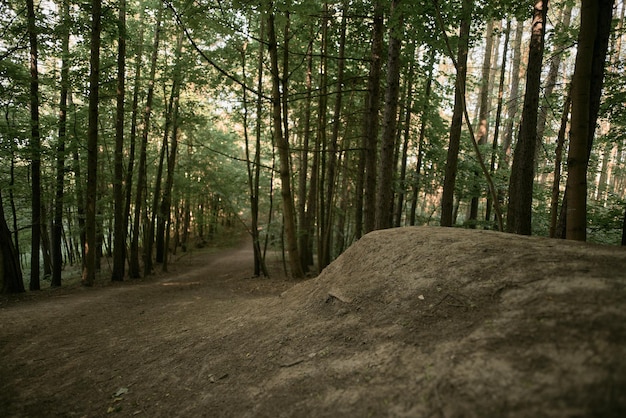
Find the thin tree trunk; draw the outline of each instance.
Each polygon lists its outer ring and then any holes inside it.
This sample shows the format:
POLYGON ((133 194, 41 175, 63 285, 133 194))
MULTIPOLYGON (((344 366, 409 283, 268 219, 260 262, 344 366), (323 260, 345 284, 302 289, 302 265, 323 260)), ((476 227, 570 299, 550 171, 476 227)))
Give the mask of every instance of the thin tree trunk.
POLYGON ((114 233, 112 281, 123 281, 125 273, 126 237, 124 214, 125 204, 123 190, 123 158, 124 136, 125 73, 126 62, 125 58, 126 52, 126 0, 119 0, 118 27, 118 46, 117 69, 116 115, 115 138, 114 169, 114 233))
MULTIPOLYGON (((314 198, 318 199, 316 206, 317 226, 316 224, 315 234, 317 241, 317 247, 318 271, 321 271, 323 265, 325 265, 323 252, 325 250, 323 242, 324 231, 327 229, 327 210, 325 189, 326 187, 328 147, 327 140, 327 122, 328 114, 327 110, 328 104, 328 64, 327 55, 329 39, 328 34, 328 22, 329 18, 328 3, 325 1, 321 27, 319 81, 319 96, 317 122, 316 148, 319 153, 319 157, 317 163, 319 170, 316 176, 317 185, 315 189, 320 191, 314 198)), ((311 225, 315 224, 311 221, 311 225)))
POLYGON ((86 229, 85 262, 82 277, 82 283, 86 286, 92 286, 95 280, 96 266, 97 224, 96 220, 97 208, 97 196, 98 144, 98 124, 99 112, 98 108, 99 100, 100 60, 101 6, 101 0, 92 0, 92 16, 91 39, 89 89, 89 116, 87 146, 87 170, 86 219, 85 225, 86 229))
POLYGON ((510 159, 512 141, 515 118, 518 110, 519 96, 519 87, 521 78, 521 58, 522 52, 523 22, 517 21, 516 31, 513 48, 513 56, 511 72, 511 77, 510 98, 508 102, 507 113, 507 121, 504 135, 502 148, 504 156, 504 163, 508 166, 510 159))
POLYGON ((410 128, 412 113, 413 99, 413 88, 415 64, 415 41, 411 46, 410 53, 406 55, 409 57, 410 61, 404 89, 404 110, 403 133, 402 131, 403 140, 400 165, 399 189, 395 209, 394 221, 393 226, 398 227, 401 225, 404 206, 405 195, 407 190, 406 181, 408 150, 410 139, 410 128))
MULTIPOLYGON (((182 31, 178 34, 176 50, 176 62, 173 76, 172 95, 173 100, 169 103, 172 108, 168 111, 171 115, 171 143, 167 163, 167 174, 165 187, 163 193, 158 219, 156 237, 156 262, 164 262, 167 256, 168 249, 165 247, 166 235, 169 236, 169 232, 166 228, 171 216, 171 199, 174 177, 177 149, 178 144, 179 108, 180 89, 182 80, 181 67, 181 58, 183 39, 183 35, 182 31)), ((166 271, 165 263, 162 268, 166 271)))
POLYGON ((62 252, 63 218, 64 185, 65 171, 65 145, 67 134, 67 100, 68 94, 69 72, 69 0, 63 0, 61 6, 62 10, 61 35, 62 51, 61 74, 59 107, 58 132, 55 193, 54 217, 52 231, 52 270, 51 287, 57 287, 61 286, 62 279, 63 257, 62 252))
POLYGON ((472 10, 472 2, 468 0, 463 0, 463 4, 461 12, 461 20, 459 34, 459 41, 457 55, 457 72, 455 86, 455 98, 454 107, 450 131, 450 141, 448 150, 442 198, 441 203, 442 208, 440 225, 448 227, 453 226, 454 222, 454 192, 455 188, 462 127, 463 122, 464 98, 466 85, 467 63, 470 30, 472 10))
POLYGON ((383 4, 381 0, 376 0, 374 4, 374 21, 372 31, 372 42, 370 68, 367 91, 367 106, 364 118, 364 130, 366 155, 365 164, 365 183, 364 228, 364 232, 367 233, 374 230, 376 225, 376 183, 377 151, 379 124, 380 92, 384 28, 383 23, 383 4))
POLYGON ((40 222, 41 234, 41 250, 43 262, 43 267, 44 279, 50 278, 52 274, 52 267, 51 248, 50 235, 48 232, 49 225, 48 224, 49 214, 45 203, 42 203, 41 210, 40 222))
MULTIPOLYGON (((312 250, 309 245, 310 241, 310 226, 308 221, 307 206, 307 190, 308 164, 310 140, 312 96, 313 50, 313 26, 311 26, 310 40, 307 50, 306 55, 307 66, 305 83, 306 87, 306 94, 304 106, 304 122, 301 159, 298 183, 299 187, 298 191, 299 201, 298 205, 300 233, 299 236, 299 245, 302 267, 304 273, 308 273, 309 261, 312 257, 312 250)), ((260 61, 259 74, 261 74, 262 68, 262 56, 259 56, 260 61)))
MULTIPOLYGON (((262 274, 267 277, 269 277, 264 255, 261 251, 259 228, 259 201, 260 179, 262 127, 263 99, 259 93, 256 102, 256 111, 257 117, 255 129, 255 137, 256 141, 255 146, 254 167, 255 165, 253 184, 251 191, 251 206, 252 216, 253 242, 255 258, 255 265, 254 270, 256 275, 262 274)), ((261 92, 263 88, 264 50, 264 45, 259 45, 258 60, 258 70, 257 91, 261 92)), ((261 17, 260 39, 265 39, 265 19, 261 17)))
POLYGON ((32 178, 31 191, 31 268, 29 290, 40 290, 40 254, 41 232, 40 224, 41 220, 41 172, 40 149, 39 102, 38 57, 38 49, 37 30, 35 18, 34 0, 27 0, 27 11, 30 54, 30 145, 31 171, 32 178))
POLYGON ((435 50, 431 48, 429 63, 429 73, 426 81, 424 102, 421 110, 419 135, 418 140, 418 152, 415 170, 415 179, 412 188, 412 194, 410 215, 409 224, 412 226, 416 224, 416 218, 417 204, 421 179, 421 169, 423 157, 423 149, 426 131, 426 124, 429 117, 430 101, 432 90, 432 86, 435 58, 435 50))
POLYGON ((347 24, 348 2, 344 1, 342 5, 342 13, 340 33, 337 78, 337 90, 335 94, 335 101, 333 115, 332 135, 328 152, 328 169, 326 181, 326 219, 325 228, 323 232, 321 257, 319 261, 319 268, 321 272, 330 262, 332 257, 331 254, 333 223, 333 210, 335 199, 335 187, 336 177, 339 129, 341 124, 341 116, 343 87, 344 79, 346 32, 347 24))
MULTIPOLYGON (((477 135, 478 135, 477 141, 479 145, 483 145, 487 143, 489 124, 488 116, 490 112, 490 99, 489 95, 490 91, 491 65, 494 40, 494 23, 492 19, 487 24, 485 39, 485 53, 483 61, 479 105, 479 123, 477 135)), ((478 215, 478 211, 480 192, 481 188, 479 184, 479 176, 477 171, 474 177, 475 186, 470 205, 470 213, 468 220, 470 228, 475 228, 478 215)))
POLYGON ((383 126, 380 151, 380 158, 376 194, 376 220, 375 229, 391 228, 392 224, 394 190, 393 186, 394 160, 394 151, 396 142, 400 71, 400 58, 403 17, 399 9, 401 0, 393 0, 391 6, 390 39, 388 49, 387 72, 383 126))
POLYGON ((509 202, 507 216, 507 231, 524 235, 530 235, 532 231, 532 207, 535 164, 535 154, 537 139, 537 123, 541 82, 541 74, 544 46, 545 29, 548 6, 548 0, 538 0, 534 7, 528 64, 525 97, 519 136, 515 149, 509 186, 509 202))
POLYGON ((549 236, 552 238, 556 237, 557 231, 558 206, 560 193, 561 171, 562 155, 565 141, 568 118, 571 106, 571 87, 568 87, 567 94, 561 118, 560 128, 557 137, 555 153, 553 182, 552 185, 551 202, 549 236))
POLYGON ((143 203, 145 199, 147 146, 154 93, 154 87, 159 44, 161 29, 161 25, 163 6, 159 5, 151 59, 151 65, 148 89, 143 117, 142 128, 142 133, 138 171, 137 185, 137 189, 135 197, 135 203, 133 225, 133 234, 131 243, 129 265, 129 274, 131 278, 136 278, 140 277, 139 268, 139 243, 140 225, 143 203))
MULTIPOLYGON (((134 80, 132 104, 128 162, 125 180, 125 203, 123 217, 124 224, 123 229, 125 234, 128 234, 131 213, 132 191, 133 176, 134 170, 136 143, 137 121, 139 110, 139 105, 138 107, 141 75, 143 48, 143 42, 144 38, 143 25, 141 25, 137 47, 134 70, 134 80)), ((131 267, 133 263, 129 261, 129 277, 134 278, 139 277, 139 268, 137 263, 136 268, 131 267)), ((144 15, 144 10, 142 9, 140 15, 140 20, 142 20, 144 15)), ((128 251, 125 247, 125 253, 128 251)))
MULTIPOLYGON (((499 135, 501 120, 503 105, 504 85, 506 73, 506 67, 508 48, 510 33, 511 22, 509 19, 506 26, 501 65, 496 114, 492 147, 490 166, 490 173, 493 174, 496 170, 496 162, 498 158, 499 135)), ((485 219, 486 222, 490 222, 491 216, 491 211, 493 203, 493 199, 490 195, 487 200, 485 219)))
POLYGON ((82 173, 79 150, 80 146, 78 142, 77 121, 77 116, 75 110, 76 107, 73 101, 71 90, 68 93, 68 99, 74 111, 73 123, 72 127, 73 135, 72 149, 73 169, 75 179, 76 189, 77 223, 78 221, 80 247, 77 252, 80 256, 82 269, 86 268, 85 267, 86 227, 85 226, 85 202, 84 177, 82 173))
MULTIPOLYGON (((280 89, 281 82, 278 67, 278 55, 277 40, 275 30, 275 21, 273 7, 273 1, 269 3, 268 45, 271 62, 272 85, 273 124, 279 153, 280 165, 281 191, 285 229, 291 274, 295 278, 301 278, 304 274, 301 267, 300 257, 297 246, 297 239, 295 219, 295 210, 291 187, 290 153, 290 149, 286 134, 283 131, 283 113, 287 109, 281 109, 281 105, 282 99, 280 89)), ((282 94, 288 94, 284 90, 282 94)))

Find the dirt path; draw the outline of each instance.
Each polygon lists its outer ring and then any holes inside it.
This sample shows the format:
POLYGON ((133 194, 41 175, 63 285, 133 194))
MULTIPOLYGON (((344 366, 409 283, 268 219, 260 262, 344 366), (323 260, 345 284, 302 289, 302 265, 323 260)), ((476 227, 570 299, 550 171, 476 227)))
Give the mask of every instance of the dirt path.
POLYGON ((171 273, 151 279, 91 289, 80 288, 48 290, 42 295, 2 301, 0 308, 0 416, 103 416, 117 411, 124 415, 163 416, 184 409, 184 403, 197 404, 194 385, 212 383, 226 378, 224 371, 210 369, 207 365, 209 358, 226 350, 232 352, 232 347, 220 347, 218 336, 230 328, 244 306, 262 305, 266 299, 272 299, 293 284, 282 277, 268 279, 251 277, 252 252, 247 241, 235 248, 211 253, 198 252, 171 266, 171 273), (211 341, 208 352, 195 350, 194 346, 211 341))
POLYGON ((278 276, 271 279, 250 278, 252 253, 249 244, 213 253, 199 252, 179 260, 168 275, 98 288, 67 288, 9 300, 0 299, 0 417, 351 417, 374 416, 413 417, 501 417, 626 416, 626 254, 625 249, 475 230, 417 227, 373 232, 360 239, 315 279, 296 284, 278 276))

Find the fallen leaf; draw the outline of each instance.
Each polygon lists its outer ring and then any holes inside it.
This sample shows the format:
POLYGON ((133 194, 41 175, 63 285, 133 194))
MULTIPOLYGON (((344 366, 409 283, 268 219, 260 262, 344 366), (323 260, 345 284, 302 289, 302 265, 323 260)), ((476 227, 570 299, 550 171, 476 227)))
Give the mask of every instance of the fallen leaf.
POLYGON ((125 387, 121 387, 115 392, 113 396, 117 398, 123 395, 128 393, 129 391, 129 389, 125 387))

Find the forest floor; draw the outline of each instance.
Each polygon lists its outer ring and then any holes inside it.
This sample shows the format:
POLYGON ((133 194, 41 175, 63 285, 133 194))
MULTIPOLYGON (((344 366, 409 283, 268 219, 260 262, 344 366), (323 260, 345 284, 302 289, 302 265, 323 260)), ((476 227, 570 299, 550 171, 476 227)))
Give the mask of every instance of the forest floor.
MULTIPOLYGON (((72 286, 0 299, 0 417, 258 417, 362 417, 366 416, 459 417, 626 416, 626 249, 461 229, 418 227, 375 232, 362 238, 316 278, 295 282, 278 273, 269 279, 251 277, 252 252, 249 243, 217 251, 197 251, 170 266, 171 272, 140 280, 87 288, 72 286)), ((279 261, 270 263, 274 271, 282 269, 279 261)))

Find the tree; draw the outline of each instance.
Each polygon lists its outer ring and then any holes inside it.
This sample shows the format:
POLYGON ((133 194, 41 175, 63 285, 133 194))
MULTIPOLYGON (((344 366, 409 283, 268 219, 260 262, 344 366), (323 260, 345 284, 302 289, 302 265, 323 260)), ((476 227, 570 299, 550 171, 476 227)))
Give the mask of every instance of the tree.
POLYGON ((545 28, 548 5, 548 0, 540 0, 535 3, 533 15, 524 104, 518 141, 515 148, 509 186, 509 202, 507 216, 507 232, 511 232, 524 235, 530 235, 532 231, 532 208, 536 142, 537 142, 537 124, 544 44, 545 28))
MULTIPOLYGON (((280 166, 281 194, 283 206, 283 214, 291 274, 295 278, 303 277, 303 273, 298 250, 295 219, 295 209, 291 187, 290 150, 287 134, 283 129, 283 119, 286 115, 287 110, 282 106, 283 100, 281 93, 281 82, 278 65, 278 47, 275 26, 275 18, 273 2, 269 1, 268 14, 268 46, 271 64, 272 86, 272 109, 274 133, 279 154, 280 166)), ((287 46, 283 46, 287 52, 287 46)), ((286 94, 285 89, 282 94, 286 94)))
POLYGON ((461 17, 459 33, 459 40, 457 52, 457 58, 454 107, 450 129, 450 138, 446 164, 442 198, 441 199, 441 226, 445 226, 449 227, 453 225, 453 217, 454 195, 456 180, 462 127, 463 123, 464 108, 467 70, 467 61, 469 45, 470 29, 473 4, 468 0, 463 0, 461 12, 461 17))
POLYGON ((568 158, 568 176, 566 192, 567 205, 566 214, 566 239, 586 241, 587 224, 587 170, 599 107, 608 41, 608 28, 611 21, 613 5, 613 0, 595 1, 583 0, 581 8, 581 22, 575 68, 572 83, 572 125, 570 131, 570 144, 568 158))
POLYGON ((126 240, 127 231, 125 230, 126 223, 123 217, 128 216, 124 211, 125 206, 123 190, 123 155, 124 139, 125 101, 125 80, 126 76, 125 72, 126 62, 126 0, 119 0, 118 21, 118 46, 117 69, 116 114, 115 139, 114 168, 114 243, 113 256, 112 281, 123 281, 125 272, 126 240))
POLYGON ((88 126, 87 149, 88 158, 87 167, 86 222, 85 263, 82 276, 82 283, 86 286, 92 286, 95 280, 96 268, 96 235, 97 193, 98 145, 99 95, 100 69, 101 0, 92 0, 91 7, 91 14, 92 18, 90 38, 90 62, 89 89, 89 121, 88 126))
POLYGON ((326 203, 325 212, 326 216, 324 228, 322 232, 321 247, 321 257, 319 261, 320 271, 329 264, 331 260, 332 235, 333 229, 333 213, 337 165, 339 130, 341 123, 345 60, 346 35, 347 25, 348 1, 342 2, 342 13, 340 33, 337 78, 337 90, 335 96, 335 101, 333 115, 332 133, 328 151, 328 163, 326 181, 326 203))
POLYGON ((394 155, 396 139, 400 76, 400 61, 401 39, 403 28, 403 18, 399 8, 400 0, 393 0, 391 6, 390 40, 388 48, 387 73, 383 127, 380 150, 380 157, 377 184, 376 203, 376 229, 383 229, 392 227, 393 205, 393 191, 394 155))
MULTIPOLYGON (((363 224, 357 218, 356 227, 356 237, 359 238, 363 232, 367 233, 375 230, 376 198, 377 148, 379 127, 380 89, 384 28, 383 21, 384 17, 383 6, 381 0, 375 0, 372 33, 372 43, 370 57, 370 65, 368 77, 366 106, 364 117, 363 149, 365 154, 364 165, 360 170, 364 170, 364 195, 365 201, 363 209, 363 224)), ((357 217, 361 216, 357 205, 357 217)))
POLYGON ((59 102, 58 131, 58 137, 55 193, 54 216, 52 235, 52 260, 53 268, 52 273, 51 286, 56 287, 61 286, 63 257, 62 250, 63 220, 65 169, 65 146, 67 135, 67 104, 69 85, 69 45, 70 31, 69 0, 63 0, 61 5, 62 11, 61 33, 62 39, 61 86, 59 102))
POLYGON ((0 293, 17 293, 25 291, 23 282, 22 273, 17 252, 13 243, 10 231, 6 222, 1 193, 0 194, 0 293))
MULTIPOLYGON (((479 96, 480 96, 479 105, 479 123, 477 135, 478 135, 477 141, 479 145, 483 145, 487 143, 489 123, 488 116, 490 112, 490 94, 491 86, 490 81, 492 54, 494 39, 494 23, 491 19, 487 24, 485 39, 484 56, 482 68, 482 78, 479 96)), ((470 214, 468 218, 470 228, 475 228, 478 215, 479 197, 479 187, 475 187, 475 193, 471 200, 470 210, 470 214)), ((478 172, 475 177, 478 177, 478 172)))
POLYGON ((152 113, 152 105, 154 97, 154 89, 159 45, 161 30, 163 8, 160 4, 158 11, 152 51, 147 95, 143 114, 142 127, 142 135, 141 140, 136 192, 133 222, 133 232, 130 249, 129 268, 129 274, 131 278, 136 278, 140 277, 139 268, 139 244, 141 213, 145 198, 146 187, 147 153, 147 146, 150 128, 150 121, 152 113))
POLYGON ((31 193, 31 270, 29 288, 31 290, 40 290, 40 255, 41 233, 41 163, 40 156, 41 150, 39 116, 39 87, 38 64, 38 52, 37 29, 35 19, 34 0, 27 0, 28 32, 29 36, 30 56, 30 124, 31 130, 30 151, 32 176, 31 193))

